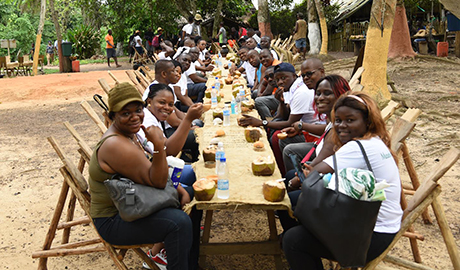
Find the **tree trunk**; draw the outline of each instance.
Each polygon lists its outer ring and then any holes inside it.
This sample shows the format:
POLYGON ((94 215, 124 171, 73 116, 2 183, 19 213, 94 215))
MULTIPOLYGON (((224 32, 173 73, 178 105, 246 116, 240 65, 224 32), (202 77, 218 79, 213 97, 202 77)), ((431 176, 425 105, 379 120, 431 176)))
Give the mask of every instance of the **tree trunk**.
POLYGON ((268 0, 258 0, 258 17, 257 15, 259 30, 261 32, 261 36, 269 36, 272 40, 273 36, 271 29, 270 16, 269 9, 268 0))
POLYGON ((36 38, 34 54, 33 65, 33 74, 37 76, 37 70, 39 58, 40 50, 41 38, 44 26, 46 9, 46 0, 41 0, 40 20, 39 22, 37 34, 36 38))
POLYGON ((409 57, 414 58, 415 54, 412 47, 405 8, 403 2, 399 3, 399 0, 396 7, 396 11, 389 47, 388 58, 405 57, 409 57))
POLYGON ((308 37, 310 48, 309 54, 318 54, 320 50, 321 44, 321 39, 316 10, 314 0, 307 0, 308 17, 308 37))
POLYGON ((214 21, 212 31, 212 37, 215 37, 217 34, 220 28, 220 23, 222 19, 221 13, 223 6, 224 0, 218 0, 217 5, 216 11, 214 15, 214 21))
POLYGON ((324 14, 321 0, 315 0, 315 2, 316 8, 320 23, 321 33, 321 49, 319 54, 327 55, 328 49, 328 33, 326 21, 324 14))
POLYGON ((196 14, 196 0, 189 0, 191 1, 183 0, 174 0, 173 2, 175 5, 180 14, 187 20, 188 20, 188 17, 196 14))
POLYGON ((58 51, 59 67, 59 71, 62 73, 64 71, 63 66, 64 59, 63 59, 61 43, 62 43, 62 39, 60 27, 58 19, 57 12, 55 9, 54 2, 54 0, 49 0, 49 3, 52 17, 55 27, 58 44, 58 51))
POLYGON ((391 95, 387 87, 387 59, 390 40, 394 19, 396 0, 374 0, 372 5, 371 12, 370 21, 368 29, 363 62, 363 66, 365 70, 363 74, 361 83, 364 87, 364 91, 370 95, 378 102, 390 99, 391 95), (379 28, 381 24, 383 28, 379 28))

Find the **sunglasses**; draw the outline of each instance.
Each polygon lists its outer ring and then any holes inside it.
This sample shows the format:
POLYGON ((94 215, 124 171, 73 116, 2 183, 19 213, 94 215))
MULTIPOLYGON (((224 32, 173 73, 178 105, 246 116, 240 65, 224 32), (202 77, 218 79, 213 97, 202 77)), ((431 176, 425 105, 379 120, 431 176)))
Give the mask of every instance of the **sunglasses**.
POLYGON ((302 74, 300 75, 303 77, 310 77, 318 70, 312 70, 314 71, 309 71, 302 74))
POLYGON ((265 80, 268 80, 269 78, 274 79, 274 73, 272 73, 264 76, 265 80))

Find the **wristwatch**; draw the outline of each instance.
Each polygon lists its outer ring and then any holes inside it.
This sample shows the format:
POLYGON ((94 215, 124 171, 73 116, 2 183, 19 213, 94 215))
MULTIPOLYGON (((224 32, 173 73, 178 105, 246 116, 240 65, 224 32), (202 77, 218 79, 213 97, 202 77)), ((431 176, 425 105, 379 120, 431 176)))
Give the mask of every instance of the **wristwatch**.
POLYGON ((302 130, 303 124, 302 120, 300 120, 298 125, 298 129, 301 130, 302 130))
POLYGON ((262 124, 263 126, 267 126, 268 125, 268 121, 266 120, 262 120, 262 124))

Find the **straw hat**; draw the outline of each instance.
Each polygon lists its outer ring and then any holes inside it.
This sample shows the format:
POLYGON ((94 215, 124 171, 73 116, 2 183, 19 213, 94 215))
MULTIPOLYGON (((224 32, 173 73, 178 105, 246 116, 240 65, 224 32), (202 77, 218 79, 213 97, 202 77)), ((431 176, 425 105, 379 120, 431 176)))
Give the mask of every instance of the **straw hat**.
POLYGON ((202 21, 203 20, 201 15, 200 14, 196 14, 194 18, 196 21, 202 21))

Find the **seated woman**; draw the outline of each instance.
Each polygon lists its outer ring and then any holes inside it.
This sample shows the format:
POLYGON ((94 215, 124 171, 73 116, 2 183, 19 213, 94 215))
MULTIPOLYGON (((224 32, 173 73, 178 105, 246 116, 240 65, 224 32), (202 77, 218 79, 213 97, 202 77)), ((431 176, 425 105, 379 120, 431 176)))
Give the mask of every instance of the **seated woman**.
MULTIPOLYGON (((328 149, 319 157, 319 161, 332 154, 332 151, 331 136, 329 132, 332 127, 331 118, 331 111, 336 100, 343 94, 351 90, 346 80, 341 75, 330 75, 320 79, 317 83, 315 88, 314 107, 317 114, 320 118, 325 115, 325 118, 327 125, 323 134, 323 138, 319 143, 309 161, 312 161, 321 151, 324 145, 327 145, 328 149)), ((305 142, 299 143, 292 143, 285 146, 283 152, 283 160, 287 172, 294 169, 294 164, 293 164, 290 156, 295 155, 298 162, 300 162, 308 153, 315 143, 305 142)), ((303 130, 309 132, 316 129, 318 125, 300 122, 296 122, 290 127, 283 129, 282 132, 291 133, 297 133, 303 130)))
MULTIPOLYGON (((172 89, 168 86, 164 84, 152 84, 149 88, 149 93, 145 102, 143 125, 146 127, 153 126, 159 127, 163 132, 165 139, 166 152, 167 156, 176 156, 184 147, 187 140, 195 140, 194 133, 190 133, 192 121, 201 117, 203 111, 203 107, 201 103, 193 104, 189 109, 184 118, 180 122, 179 126, 175 129, 170 128, 166 120, 174 111, 174 95, 172 89), (192 135, 193 139, 187 139, 192 135)), ((195 180, 195 177, 190 165, 185 165, 181 179, 181 183, 191 186, 195 180)), ((151 143, 147 141, 143 129, 138 132, 142 142, 151 148, 151 143)), ((198 150, 198 145, 195 141, 196 147, 198 150)))
MULTIPOLYGON (((328 132, 332 129, 331 114, 335 101, 343 94, 351 90, 345 79, 338 75, 330 75, 320 79, 317 83, 315 88, 314 107, 318 116, 326 115, 327 126, 322 136, 323 139, 319 142, 316 148, 308 160, 312 161, 311 166, 315 165, 334 153, 333 149, 334 145, 332 138, 332 132, 328 132)), ((294 165, 291 159, 291 155, 294 155, 298 164, 312 149, 315 143, 303 142, 301 143, 293 143, 286 146, 283 151, 283 158, 287 173, 285 182, 287 187, 290 192, 288 194, 291 201, 292 208, 295 209, 300 192, 300 183, 299 179, 295 174, 294 165)), ((296 220, 289 216, 288 211, 278 211, 280 222, 285 231, 294 226, 298 225, 296 220)), ((299 122, 297 122, 291 127, 282 130, 288 133, 295 133, 301 131, 298 126, 299 122)), ((301 128, 308 130, 316 128, 317 125, 313 124, 303 123, 301 128)))
MULTIPOLYGON (((109 93, 109 116, 113 122, 94 150, 89 166, 89 181, 91 197, 91 204, 90 213, 96 228, 101 237, 109 243, 117 245, 130 245, 156 243, 163 242, 169 251, 168 256, 169 269, 191 269, 197 266, 198 254, 197 246, 191 247, 199 242, 199 238, 194 239, 195 234, 199 235, 200 215, 192 212, 192 219, 180 209, 166 208, 158 211, 146 217, 130 222, 126 222, 119 216, 118 211, 110 197, 109 193, 103 182, 116 174, 120 174, 137 183, 164 189, 168 178, 168 165, 166 159, 165 139, 161 130, 154 126, 146 128, 141 124, 144 118, 143 101, 138 91, 128 83, 121 83, 113 88, 109 93), (142 128, 148 141, 152 143, 153 147, 151 154, 147 153, 138 140, 136 134, 142 128), (151 156, 151 162, 146 156, 151 156)), ((185 189, 179 185, 177 189, 182 206, 192 199, 185 189)))
MULTIPOLYGON (((389 245, 400 228, 402 213, 400 205, 401 185, 398 169, 394 155, 390 149, 391 141, 377 105, 368 95, 360 92, 342 95, 337 101, 332 112, 332 122, 334 123, 333 140, 339 148, 335 153, 337 160, 337 170, 350 167, 361 169, 368 169, 358 144, 353 141, 358 140, 362 143, 370 162, 377 183, 386 180, 391 187, 385 188, 386 199, 382 204, 379 211, 366 261, 369 262, 381 254, 389 245)), ((324 269, 320 258, 334 259, 330 251, 302 225, 297 225, 284 233, 283 242, 283 249, 291 269, 324 269)), ((334 173, 332 157, 328 157, 313 168, 317 171, 323 173, 334 173)))

